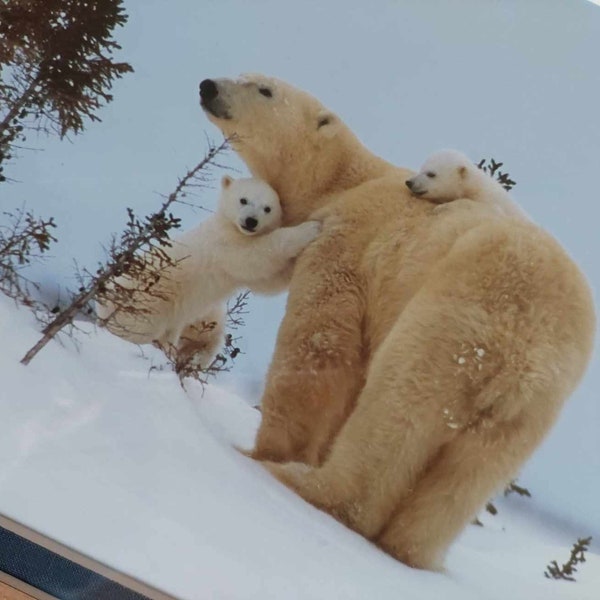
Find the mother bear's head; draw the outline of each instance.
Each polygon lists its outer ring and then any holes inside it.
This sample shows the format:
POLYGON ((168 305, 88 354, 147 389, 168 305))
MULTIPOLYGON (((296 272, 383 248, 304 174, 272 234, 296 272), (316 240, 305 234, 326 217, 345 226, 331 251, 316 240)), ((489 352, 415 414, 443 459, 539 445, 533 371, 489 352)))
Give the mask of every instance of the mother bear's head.
POLYGON ((319 204, 318 199, 329 193, 352 187, 373 175, 366 173, 374 163, 382 163, 366 150, 346 125, 333 113, 312 96, 278 79, 261 75, 246 75, 235 80, 223 78, 203 80, 200 84, 200 103, 209 119, 232 141, 232 146, 245 162, 254 176, 266 180, 280 195, 287 225, 304 220, 319 204))

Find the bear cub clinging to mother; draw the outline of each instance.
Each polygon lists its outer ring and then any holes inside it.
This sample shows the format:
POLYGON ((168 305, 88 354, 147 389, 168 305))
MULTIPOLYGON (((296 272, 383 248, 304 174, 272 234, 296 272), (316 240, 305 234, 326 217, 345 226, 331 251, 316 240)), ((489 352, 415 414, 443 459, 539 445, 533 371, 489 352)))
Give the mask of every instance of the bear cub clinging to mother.
MULTIPOLYGON (((281 292, 286 288, 296 256, 319 234, 321 226, 318 221, 308 221, 292 227, 281 227, 282 213, 278 195, 271 186, 257 178, 235 179, 224 175, 221 184, 221 192, 217 213, 172 242, 172 246, 161 249, 173 263, 160 272, 160 277, 149 293, 141 288, 140 282, 127 276, 118 277, 113 284, 135 290, 126 307, 108 301, 97 305, 98 317, 112 333, 129 341, 140 344, 152 343, 158 346, 179 364, 187 364, 191 359, 195 364, 206 366, 222 343, 225 311, 224 301, 238 289, 245 288, 264 294, 281 292)), ((163 264, 157 253, 147 258, 152 264, 163 264)))

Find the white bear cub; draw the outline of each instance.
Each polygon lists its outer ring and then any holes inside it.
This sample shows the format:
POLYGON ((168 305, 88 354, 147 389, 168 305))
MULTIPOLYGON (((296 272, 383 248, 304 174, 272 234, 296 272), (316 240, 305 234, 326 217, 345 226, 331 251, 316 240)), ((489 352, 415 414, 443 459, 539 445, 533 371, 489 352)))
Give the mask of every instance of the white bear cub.
MULTIPOLYGON (((319 221, 310 221, 291 227, 280 227, 283 213, 276 191, 263 181, 255 178, 236 179, 224 175, 221 184, 221 193, 216 213, 172 242, 172 246, 163 249, 176 264, 163 270, 150 295, 142 291, 136 292, 129 302, 134 308, 143 308, 143 312, 118 309, 113 303, 97 304, 98 317, 112 333, 137 344, 154 343, 178 361, 192 359, 204 366, 222 344, 225 313, 225 300, 241 287, 268 294, 283 291, 289 282, 294 260, 307 245, 316 238, 322 228, 319 221), (185 329, 195 327, 193 347, 186 347, 185 329), (199 329, 201 334, 202 343, 198 342, 199 329)), ((123 275, 116 282, 126 288, 135 289, 137 282, 123 275)))
POLYGON ((493 205, 499 212, 508 216, 519 217, 526 217, 525 213, 512 199, 508 193, 500 183, 473 163, 467 156, 456 150, 441 150, 431 155, 422 166, 418 174, 406 181, 407 187, 411 190, 412 194, 441 204, 461 199, 466 199, 493 205))

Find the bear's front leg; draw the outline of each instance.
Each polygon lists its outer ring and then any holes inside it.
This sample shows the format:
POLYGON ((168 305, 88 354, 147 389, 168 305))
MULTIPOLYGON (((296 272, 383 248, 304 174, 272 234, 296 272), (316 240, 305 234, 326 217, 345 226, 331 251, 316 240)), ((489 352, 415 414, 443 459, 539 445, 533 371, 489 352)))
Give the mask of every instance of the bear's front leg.
POLYGON ((318 466, 324 459, 333 439, 346 419, 364 382, 365 363, 362 351, 362 324, 364 309, 362 286, 358 279, 356 266, 349 263, 349 254, 343 250, 348 243, 337 236, 322 236, 299 257, 291 284, 286 313, 279 331, 274 356, 268 374, 262 405, 263 420, 257 436, 253 457, 277 462, 297 461, 318 466))
POLYGON ((221 243, 217 250, 216 254, 219 258, 220 267, 235 281, 238 287, 246 287, 259 293, 268 293, 280 291, 282 287, 280 277, 285 275, 293 261, 320 233, 322 226, 319 221, 308 221, 296 226, 279 228, 266 234, 254 236, 249 239, 242 239, 243 243, 233 243, 229 240, 221 243))

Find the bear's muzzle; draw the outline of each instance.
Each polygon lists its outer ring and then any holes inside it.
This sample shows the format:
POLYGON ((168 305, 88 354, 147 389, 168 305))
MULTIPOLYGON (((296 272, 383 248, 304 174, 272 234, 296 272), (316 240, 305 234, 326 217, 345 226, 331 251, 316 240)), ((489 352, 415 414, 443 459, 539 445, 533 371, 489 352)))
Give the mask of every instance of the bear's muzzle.
POLYGON ((200 101, 201 107, 207 112, 213 116, 220 119, 230 119, 231 117, 227 107, 219 93, 218 85, 213 79, 205 79, 199 84, 200 101))

